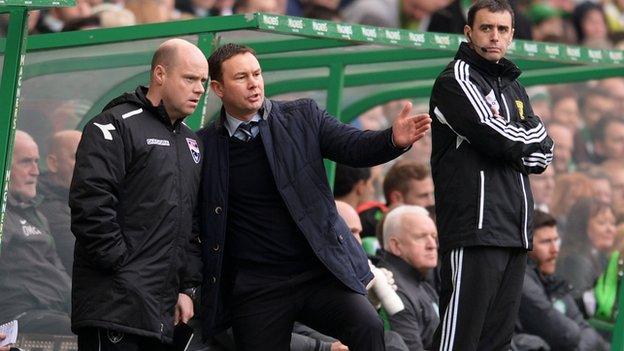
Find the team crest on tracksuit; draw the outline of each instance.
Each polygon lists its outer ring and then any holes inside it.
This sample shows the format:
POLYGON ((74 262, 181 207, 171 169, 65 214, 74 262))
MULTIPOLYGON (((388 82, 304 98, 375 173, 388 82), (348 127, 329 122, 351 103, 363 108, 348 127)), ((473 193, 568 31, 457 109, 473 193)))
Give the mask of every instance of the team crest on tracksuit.
POLYGON ((198 144, 196 140, 190 138, 186 138, 187 144, 189 148, 190 152, 195 163, 199 163, 200 161, 200 152, 198 144))

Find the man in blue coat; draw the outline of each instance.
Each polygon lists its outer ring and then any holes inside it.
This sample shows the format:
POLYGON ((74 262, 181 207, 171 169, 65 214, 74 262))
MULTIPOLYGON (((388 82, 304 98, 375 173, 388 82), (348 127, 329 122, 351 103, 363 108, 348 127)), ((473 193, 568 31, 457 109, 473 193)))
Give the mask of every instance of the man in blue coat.
POLYGON ((223 103, 220 118, 198 133, 205 148, 199 216, 203 246, 204 278, 201 299, 204 337, 232 324, 237 350, 289 350, 293 321, 299 321, 325 334, 335 337, 352 350, 384 350, 383 327, 374 309, 365 297, 366 287, 372 279, 366 256, 337 212, 323 163, 324 158, 354 167, 367 167, 386 162, 402 154, 430 128, 431 120, 427 114, 409 116, 411 105, 407 104, 389 129, 377 132, 364 131, 342 124, 308 99, 284 102, 265 99, 261 68, 253 49, 235 44, 225 44, 209 57, 210 87, 223 103))

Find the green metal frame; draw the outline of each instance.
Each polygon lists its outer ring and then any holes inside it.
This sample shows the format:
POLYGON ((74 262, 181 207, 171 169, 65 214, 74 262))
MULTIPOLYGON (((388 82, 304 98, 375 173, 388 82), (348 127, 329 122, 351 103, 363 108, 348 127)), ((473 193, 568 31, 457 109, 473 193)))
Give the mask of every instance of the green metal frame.
MULTIPOLYGON (((4 189, 0 204, 5 205, 8 174, 19 92, 21 53, 34 53, 73 48, 82 48, 151 39, 162 39, 178 36, 197 36, 197 45, 208 57, 221 40, 228 40, 228 33, 239 31, 265 32, 262 37, 246 37, 230 39, 253 47, 257 53, 264 71, 268 73, 294 72, 316 69, 322 73, 307 75, 290 74, 286 77, 266 82, 266 96, 297 92, 324 91, 326 95, 326 110, 341 120, 347 122, 374 106, 396 99, 425 97, 429 95, 433 80, 451 58, 464 38, 460 35, 418 32, 395 29, 346 24, 284 16, 257 14, 210 18, 155 24, 31 36, 26 43, 24 32, 26 9, 22 7, 0 7, 0 12, 9 12, 11 20, 7 39, 0 39, 0 52, 5 54, 1 86, 3 93, 0 100, 0 160, 4 173, 0 186, 4 189), (349 89, 368 88, 355 101, 345 102, 349 89)), ((575 82, 624 75, 624 52, 517 40, 509 47, 508 56, 524 70, 521 80, 526 86, 575 82)), ((152 52, 112 54, 83 58, 63 58, 25 65, 23 79, 31 79, 52 74, 109 69, 119 67, 148 66, 152 52)), ((85 116, 85 121, 99 112, 110 99, 148 79, 150 73, 146 70, 128 78, 102 94, 85 116)), ((194 128, 204 125, 210 118, 207 106, 207 93, 193 114, 187 118, 187 124, 194 128)), ((53 6, 72 2, 72 0, 32 0, 33 6, 53 6)), ((624 341, 616 331, 612 350, 624 350, 624 341)), ((27 0, 0 0, 0 4, 20 5, 27 0)), ((616 330, 623 330, 624 318, 621 313, 615 326, 616 330)), ((327 163, 329 179, 333 183, 333 164, 327 163)), ((624 310, 624 298, 620 297, 620 310, 624 310)))

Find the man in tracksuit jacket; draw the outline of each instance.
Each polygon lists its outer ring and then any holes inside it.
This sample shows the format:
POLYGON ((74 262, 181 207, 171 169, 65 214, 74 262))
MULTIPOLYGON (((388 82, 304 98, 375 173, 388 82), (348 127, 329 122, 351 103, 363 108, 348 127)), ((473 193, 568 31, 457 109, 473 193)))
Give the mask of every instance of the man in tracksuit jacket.
POLYGON ((172 343, 174 325, 181 321, 186 323, 193 315, 192 291, 201 281, 201 263, 198 233, 193 227, 193 214, 197 201, 202 155, 197 136, 181 121, 195 110, 207 79, 207 62, 201 51, 191 43, 178 39, 172 39, 162 44, 153 56, 150 88, 138 87, 135 92, 122 95, 108 104, 103 112, 86 124, 76 155, 76 164, 70 192, 70 204, 72 216, 72 231, 76 237, 72 295, 72 330, 77 333, 79 350, 164 350, 167 343, 172 343))
POLYGON ((251 49, 241 45, 227 44, 215 50, 209 59, 211 88, 224 103, 220 118, 199 132, 206 153, 202 176, 200 203, 201 234, 204 266, 201 302, 204 337, 232 323, 237 351, 289 350, 293 321, 299 321, 325 334, 336 338, 353 350, 384 350, 383 326, 370 302, 365 298, 366 286, 372 279, 366 256, 345 223, 338 215, 323 163, 324 157, 357 168, 389 161, 405 152, 407 147, 423 136, 430 122, 428 115, 410 116, 408 105, 395 120, 392 128, 382 131, 361 131, 341 123, 308 99, 285 102, 266 99, 260 65, 251 49))
POLYGON ((513 37, 513 12, 506 0, 479 0, 471 7, 464 33, 469 43, 461 43, 455 58, 438 77, 433 87, 430 103, 430 113, 433 117, 431 166, 435 187, 436 212, 440 246, 442 287, 440 297, 441 324, 436 332, 434 344, 438 350, 502 350, 508 348, 516 319, 526 263, 526 251, 531 249, 531 236, 533 201, 527 174, 542 172, 552 160, 553 143, 540 120, 533 112, 525 90, 516 80, 520 73, 518 67, 503 57, 513 37))

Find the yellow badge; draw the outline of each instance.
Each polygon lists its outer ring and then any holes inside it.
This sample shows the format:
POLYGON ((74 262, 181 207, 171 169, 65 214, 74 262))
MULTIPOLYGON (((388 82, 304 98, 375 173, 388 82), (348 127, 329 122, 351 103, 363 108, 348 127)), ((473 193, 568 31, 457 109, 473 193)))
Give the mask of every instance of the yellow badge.
POLYGON ((521 119, 523 120, 525 119, 524 112, 524 105, 522 101, 520 100, 515 100, 515 103, 519 114, 521 119))

